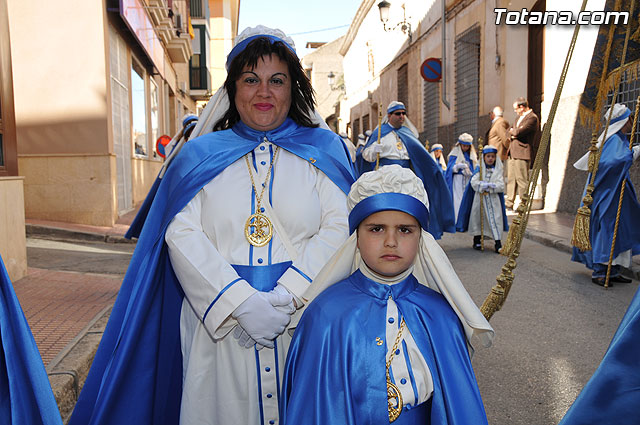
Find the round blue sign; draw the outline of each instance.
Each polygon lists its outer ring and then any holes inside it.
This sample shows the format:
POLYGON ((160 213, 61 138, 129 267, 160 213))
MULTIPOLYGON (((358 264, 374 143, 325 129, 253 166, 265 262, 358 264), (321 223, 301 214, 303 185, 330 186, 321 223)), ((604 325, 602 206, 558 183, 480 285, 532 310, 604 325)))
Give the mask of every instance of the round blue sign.
POLYGON ((426 81, 431 82, 436 82, 440 81, 442 75, 442 71, 441 60, 437 58, 427 58, 422 64, 420 70, 422 76, 426 81))

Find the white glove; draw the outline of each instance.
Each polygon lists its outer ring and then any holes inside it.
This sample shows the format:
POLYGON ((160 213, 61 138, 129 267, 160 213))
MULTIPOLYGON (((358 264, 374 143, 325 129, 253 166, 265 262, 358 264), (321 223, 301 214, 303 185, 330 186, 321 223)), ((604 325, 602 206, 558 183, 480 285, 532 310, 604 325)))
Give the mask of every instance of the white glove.
POLYGON ((265 347, 260 344, 256 344, 255 342, 249 335, 240 325, 236 325, 234 329, 233 335, 236 340, 238 340, 238 344, 242 347, 246 348, 250 348, 255 345, 258 350, 259 350, 265 347))
POLYGON ((633 157, 634 162, 640 155, 640 145, 636 145, 632 147, 633 157))
POLYGON ((291 302, 284 306, 274 306, 277 310, 289 315, 293 314, 296 310, 296 306, 295 306, 292 294, 281 284, 277 284, 270 292, 278 295, 289 296, 291 297, 291 302))
POLYGON ((487 183, 483 181, 481 181, 478 186, 478 191, 481 193, 486 192, 487 188, 487 183))
POLYGON ((494 189, 496 188, 496 184, 494 183, 488 182, 487 184, 487 188, 490 189, 494 189))
POLYGON ((256 343, 272 349, 274 346, 273 340, 279 335, 283 333, 290 320, 290 315, 277 310, 276 307, 284 307, 292 303, 293 299, 291 295, 281 295, 271 292, 257 292, 251 296, 236 308, 232 314, 242 328, 256 343))
POLYGON ((371 147, 371 152, 376 153, 374 154, 382 153, 383 149, 383 147, 380 143, 374 142, 371 147))
POLYGON ((455 163, 453 167, 453 172, 456 173, 460 171, 463 168, 464 164, 462 163, 455 163))
POLYGON ((464 168, 463 166, 462 172, 464 176, 469 177, 473 174, 472 173, 470 169, 466 163, 464 163, 464 168))

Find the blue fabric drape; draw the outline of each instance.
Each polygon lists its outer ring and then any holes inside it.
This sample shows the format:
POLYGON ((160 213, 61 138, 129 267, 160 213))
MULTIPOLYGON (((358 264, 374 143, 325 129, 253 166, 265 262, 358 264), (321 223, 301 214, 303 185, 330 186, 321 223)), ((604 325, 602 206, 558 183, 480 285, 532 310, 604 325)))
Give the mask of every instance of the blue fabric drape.
POLYGON ((0 352, 0 423, 8 425, 62 425, 61 417, 39 352, 27 321, 17 298, 1 257, 0 258, 0 334, 2 345, 0 352))

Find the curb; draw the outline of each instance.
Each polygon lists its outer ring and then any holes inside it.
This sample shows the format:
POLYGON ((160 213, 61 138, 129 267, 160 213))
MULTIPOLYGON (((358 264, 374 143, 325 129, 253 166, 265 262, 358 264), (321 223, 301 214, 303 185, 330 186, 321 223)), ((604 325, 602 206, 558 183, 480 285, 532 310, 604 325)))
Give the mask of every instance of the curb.
POLYGON ((136 241, 124 238, 124 236, 118 235, 103 234, 90 232, 86 232, 78 230, 73 230, 57 227, 44 226, 31 224, 27 224, 25 225, 27 237, 31 236, 40 238, 49 239, 74 241, 95 242, 120 243, 136 243, 136 241))
POLYGON ((112 305, 102 310, 49 364, 46 369, 55 398, 64 424, 67 424, 69 420, 89 371, 111 312, 112 305))

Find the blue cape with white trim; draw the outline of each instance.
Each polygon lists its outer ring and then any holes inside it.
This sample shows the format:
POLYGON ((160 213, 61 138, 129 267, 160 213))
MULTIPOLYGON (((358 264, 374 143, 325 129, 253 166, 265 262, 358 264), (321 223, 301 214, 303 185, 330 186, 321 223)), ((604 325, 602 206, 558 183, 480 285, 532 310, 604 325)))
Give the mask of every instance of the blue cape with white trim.
POLYGON ((166 229, 173 217, 185 207, 198 191, 228 166, 257 147, 265 136, 271 142, 313 164, 332 180, 346 194, 354 180, 351 166, 343 143, 336 134, 322 129, 301 127, 288 118, 279 128, 268 132, 258 132, 239 122, 232 129, 207 134, 188 141, 148 196, 149 207, 140 222, 144 222, 138 242, 89 374, 70 421, 70 425, 119 425, 127 423, 154 424, 178 424, 182 389, 182 360, 179 330, 179 317, 184 294, 172 268, 164 238, 166 229))
POLYGON ((310 303, 296 328, 286 361, 281 399, 281 423, 287 425, 302 424, 309 425, 332 424, 350 425, 363 424, 388 424, 386 372, 386 355, 389 348, 386 344, 376 345, 376 338, 385 335, 387 323, 386 311, 389 297, 394 300, 431 372, 434 386, 429 425, 487 425, 487 420, 468 352, 465 334, 459 318, 443 296, 418 282, 413 275, 394 285, 382 285, 368 279, 358 270, 346 279, 329 287, 310 303))
MULTIPOLYGON (((394 130, 407 149, 410 159, 412 171, 422 180, 429 199, 429 231, 436 239, 440 239, 444 232, 455 233, 455 221, 452 197, 439 166, 424 147, 407 127, 396 129, 386 122, 381 127, 381 137, 385 136, 394 130)), ((375 168, 375 163, 371 163, 363 159, 361 155, 356 162, 356 168, 360 175, 375 168)), ((378 132, 376 127, 367 143, 365 149, 378 140, 378 132)))
POLYGON ((0 352, 0 419, 0 423, 8 425, 62 425, 61 417, 50 384, 44 365, 27 321, 15 293, 1 257, 0 259, 0 334, 2 345, 0 352))
MULTIPOLYGON (((640 254, 640 227, 635 223, 640 215, 640 204, 629 176, 629 170, 633 162, 633 155, 629 147, 629 141, 623 133, 619 132, 607 138, 602 151, 594 184, 593 201, 591 206, 590 227, 590 238, 592 250, 583 252, 574 247, 571 260, 585 264, 588 268, 593 269, 593 263, 608 264, 613 236, 622 182, 626 182, 613 258, 625 251, 631 249, 633 255, 640 254)), ((587 186, 591 178, 589 173, 587 180, 587 186)))

